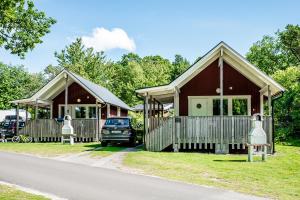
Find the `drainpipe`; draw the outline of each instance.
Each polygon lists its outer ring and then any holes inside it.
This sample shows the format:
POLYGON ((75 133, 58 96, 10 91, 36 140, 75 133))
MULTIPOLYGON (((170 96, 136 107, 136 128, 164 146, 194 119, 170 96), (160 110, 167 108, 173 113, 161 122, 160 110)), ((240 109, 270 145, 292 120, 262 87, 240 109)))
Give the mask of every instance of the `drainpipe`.
POLYGON ((274 98, 273 97, 271 102, 272 112, 272 135, 273 151, 273 155, 275 152, 275 139, 274 141, 275 132, 274 117, 274 105, 275 101, 283 97, 284 92, 282 90, 278 96, 277 94, 274 98))
POLYGON ((145 102, 146 104, 145 99, 146 98, 143 98, 136 93, 136 97, 141 100, 143 101, 143 117, 144 125, 143 130, 144 128, 143 135, 143 142, 145 145, 145 135, 146 131, 145 122, 146 122, 145 117, 145 111, 146 113, 145 106, 145 102))

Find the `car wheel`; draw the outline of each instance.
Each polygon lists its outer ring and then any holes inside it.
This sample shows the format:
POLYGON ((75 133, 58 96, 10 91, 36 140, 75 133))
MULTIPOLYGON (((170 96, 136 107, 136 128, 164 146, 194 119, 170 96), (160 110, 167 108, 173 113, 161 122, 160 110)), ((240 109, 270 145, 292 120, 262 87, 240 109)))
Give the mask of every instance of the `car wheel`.
POLYGON ((103 141, 102 140, 101 145, 103 147, 105 147, 109 144, 107 142, 103 141))
POLYGON ((130 146, 133 147, 137 146, 136 145, 136 141, 137 141, 135 137, 130 141, 130 146))

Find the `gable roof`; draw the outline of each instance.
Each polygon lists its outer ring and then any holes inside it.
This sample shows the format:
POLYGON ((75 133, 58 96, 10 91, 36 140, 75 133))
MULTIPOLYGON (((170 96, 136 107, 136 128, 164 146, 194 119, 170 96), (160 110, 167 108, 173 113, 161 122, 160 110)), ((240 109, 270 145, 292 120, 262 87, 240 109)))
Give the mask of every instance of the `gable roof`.
POLYGON ((86 90, 98 100, 99 102, 104 103, 108 103, 112 105, 120 107, 128 110, 132 110, 133 109, 120 99, 107 89, 106 88, 92 82, 76 74, 65 69, 64 69, 48 83, 37 92, 31 97, 27 99, 24 99, 12 101, 12 103, 22 103, 39 101, 41 102, 45 102, 48 100, 42 100, 45 98, 40 98, 46 95, 50 96, 58 93, 59 92, 54 93, 52 92, 51 94, 50 90, 54 89, 58 91, 64 89, 64 75, 67 74, 73 81, 77 83, 86 90))
POLYGON ((251 81, 261 88, 263 88, 268 85, 270 85, 272 96, 280 92, 286 90, 282 86, 251 63, 245 58, 224 42, 222 41, 214 47, 202 57, 193 64, 184 72, 173 81, 169 84, 155 87, 144 88, 136 90, 137 93, 144 96, 147 93, 170 93, 174 92, 176 88, 180 88, 207 67, 220 56, 221 48, 224 53, 224 60, 243 75, 251 81))

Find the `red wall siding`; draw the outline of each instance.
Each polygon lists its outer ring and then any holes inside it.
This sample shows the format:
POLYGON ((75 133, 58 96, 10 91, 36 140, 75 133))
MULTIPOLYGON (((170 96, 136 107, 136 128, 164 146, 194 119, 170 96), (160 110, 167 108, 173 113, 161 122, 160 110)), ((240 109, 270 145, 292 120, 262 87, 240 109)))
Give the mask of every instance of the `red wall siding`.
MULTIPOLYGON (((68 103, 71 104, 78 104, 77 99, 81 99, 80 105, 81 104, 95 104, 96 100, 93 96, 78 84, 74 82, 68 88, 68 103)), ((63 91, 53 99, 53 118, 57 118, 59 113, 58 110, 59 109, 58 105, 60 104, 64 104, 65 102, 65 90, 63 91)))
POLYGON ((116 116, 117 116, 117 107, 116 106, 112 106, 111 104, 110 109, 110 116, 113 116, 111 117, 116 116))
POLYGON ((121 116, 125 116, 124 117, 128 116, 128 110, 122 109, 121 110, 121 116))
MULTIPOLYGON (((215 96, 219 95, 216 91, 220 84, 218 61, 219 60, 215 60, 212 64, 202 71, 192 79, 180 89, 179 102, 179 114, 182 116, 188 116, 188 96, 215 96)), ((224 95, 251 95, 251 114, 259 112, 260 96, 259 92, 260 88, 237 71, 224 61, 224 95), (233 90, 229 90, 229 87, 233 87, 233 90)))

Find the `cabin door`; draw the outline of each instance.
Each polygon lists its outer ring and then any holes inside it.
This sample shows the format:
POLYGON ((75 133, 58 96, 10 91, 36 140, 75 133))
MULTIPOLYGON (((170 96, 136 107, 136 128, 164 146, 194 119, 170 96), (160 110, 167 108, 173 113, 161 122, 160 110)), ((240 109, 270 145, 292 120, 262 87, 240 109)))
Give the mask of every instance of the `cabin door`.
POLYGON ((209 99, 207 98, 192 98, 190 99, 189 100, 189 116, 208 116, 208 105, 209 99))

